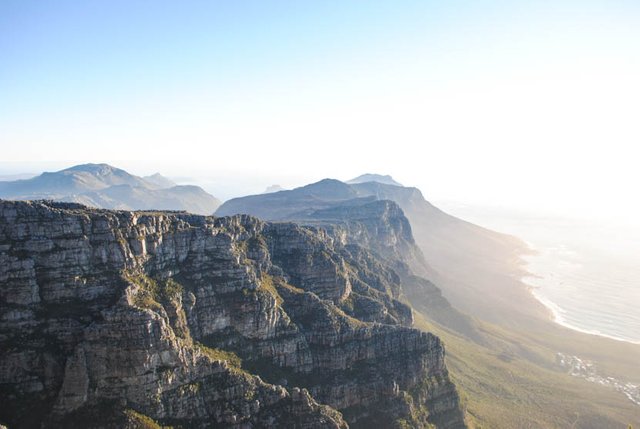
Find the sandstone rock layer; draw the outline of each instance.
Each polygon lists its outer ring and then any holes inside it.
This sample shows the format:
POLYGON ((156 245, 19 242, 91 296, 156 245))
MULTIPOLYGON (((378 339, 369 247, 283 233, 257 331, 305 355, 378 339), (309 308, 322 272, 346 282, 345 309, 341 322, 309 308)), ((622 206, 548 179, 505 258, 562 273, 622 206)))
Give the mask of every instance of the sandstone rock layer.
MULTIPOLYGON (((123 427, 135 417, 181 427, 292 427, 305 428, 376 427, 464 427, 457 395, 445 368, 443 346, 437 337, 411 328, 411 308, 401 302, 402 282, 393 265, 375 253, 347 239, 339 230, 285 223, 268 223, 249 216, 206 217, 177 212, 134 212, 99 210, 69 203, 0 201, 0 401, 0 422, 12 427, 123 427)), ((379 231, 389 246, 396 239, 379 231)))

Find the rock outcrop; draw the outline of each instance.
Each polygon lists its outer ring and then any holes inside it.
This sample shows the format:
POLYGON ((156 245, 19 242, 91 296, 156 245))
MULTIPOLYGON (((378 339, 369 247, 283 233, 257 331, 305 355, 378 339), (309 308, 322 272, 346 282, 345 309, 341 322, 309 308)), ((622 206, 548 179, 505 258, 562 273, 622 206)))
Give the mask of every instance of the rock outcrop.
POLYGON ((403 280, 389 261, 338 233, 319 226, 302 226, 291 223, 267 223, 246 215, 218 218, 175 212, 134 212, 99 210, 68 203, 0 201, 0 366, 0 421, 12 428, 45 426, 122 427, 133 418, 186 427, 298 427, 302 428, 377 427, 464 427, 457 394, 444 365, 444 348, 437 337, 411 328, 411 308, 401 302, 403 280))

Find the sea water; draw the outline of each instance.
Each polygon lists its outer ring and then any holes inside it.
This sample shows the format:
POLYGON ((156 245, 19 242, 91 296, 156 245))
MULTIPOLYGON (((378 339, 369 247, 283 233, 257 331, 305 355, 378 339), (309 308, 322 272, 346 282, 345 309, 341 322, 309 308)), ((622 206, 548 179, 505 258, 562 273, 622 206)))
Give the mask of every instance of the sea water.
POLYGON ((624 255, 609 251, 605 248, 591 248, 570 239, 561 240, 558 235, 558 243, 543 243, 531 245, 537 253, 526 257, 528 271, 534 275, 523 278, 524 282, 532 286, 532 293, 537 299, 551 310, 555 321, 567 327, 585 332, 621 340, 640 343, 640 259, 635 255, 624 255))
POLYGON ((527 242, 534 252, 524 257, 526 268, 530 275, 523 278, 535 297, 550 309, 556 322, 572 329, 634 343, 640 343, 640 228, 624 227, 602 221, 588 221, 548 216, 539 216, 500 209, 484 209, 456 204, 445 204, 443 208, 450 213, 485 227, 517 236, 527 242))

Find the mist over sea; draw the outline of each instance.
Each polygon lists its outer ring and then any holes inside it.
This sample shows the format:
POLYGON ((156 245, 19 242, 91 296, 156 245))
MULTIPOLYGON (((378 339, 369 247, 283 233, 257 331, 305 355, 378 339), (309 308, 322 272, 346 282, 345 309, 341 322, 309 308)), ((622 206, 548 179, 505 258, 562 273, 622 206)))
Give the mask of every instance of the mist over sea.
POLYGON ((616 339, 640 344, 640 229, 625 227, 602 221, 589 221, 547 216, 539 216, 495 208, 481 208, 452 203, 440 202, 440 206, 450 213, 485 227, 517 236, 527 242, 536 254, 525 256, 530 277, 525 277, 522 281, 531 286, 533 295, 552 311, 556 322, 572 329, 616 339))

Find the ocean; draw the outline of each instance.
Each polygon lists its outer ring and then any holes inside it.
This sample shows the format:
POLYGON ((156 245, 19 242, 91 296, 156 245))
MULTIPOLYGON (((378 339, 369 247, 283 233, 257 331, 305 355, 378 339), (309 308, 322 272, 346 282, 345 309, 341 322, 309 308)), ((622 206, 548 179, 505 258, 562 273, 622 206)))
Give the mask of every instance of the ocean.
POLYGON ((531 287, 532 294, 551 311, 556 322, 571 329, 624 341, 640 344, 640 228, 623 227, 600 221, 590 221, 548 216, 538 216, 501 209, 487 209, 445 202, 439 205, 449 213, 490 229, 514 235, 527 242, 535 253, 524 257, 529 275, 522 280, 531 287))

